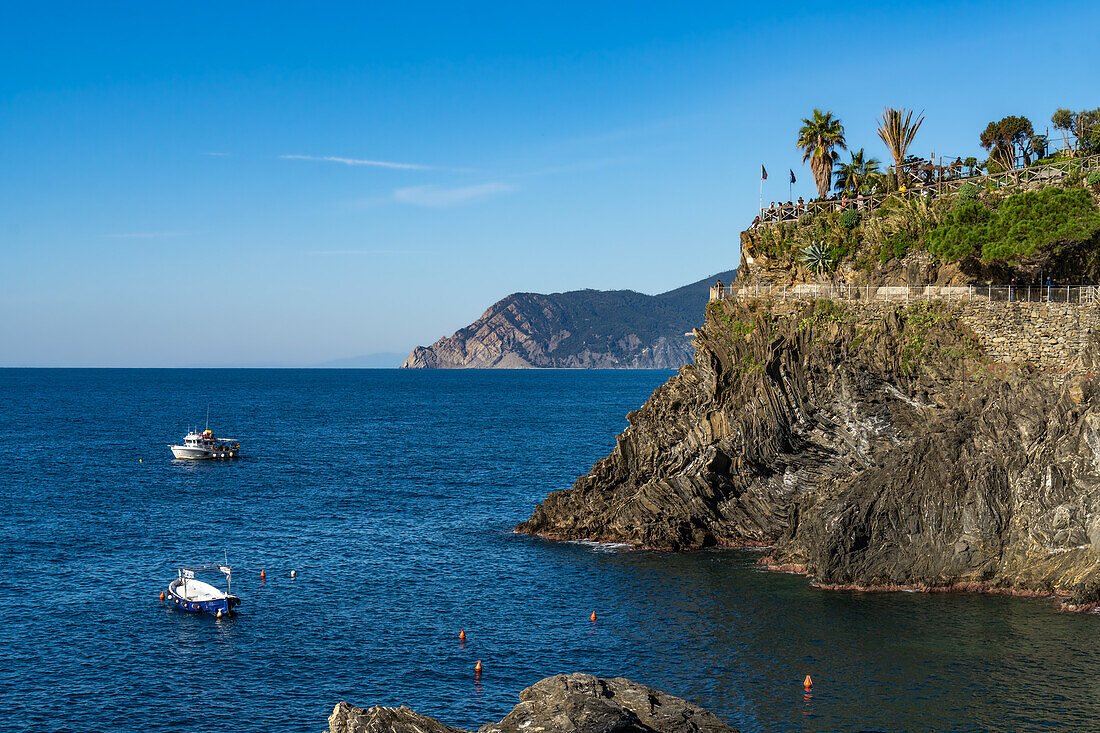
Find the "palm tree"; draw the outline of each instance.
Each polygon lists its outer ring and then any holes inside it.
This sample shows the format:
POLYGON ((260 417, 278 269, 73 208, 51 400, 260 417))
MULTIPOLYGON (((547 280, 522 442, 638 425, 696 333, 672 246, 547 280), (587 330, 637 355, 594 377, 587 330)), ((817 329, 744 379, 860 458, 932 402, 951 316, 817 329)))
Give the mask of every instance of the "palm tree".
POLYGON ((858 152, 851 153, 851 163, 841 163, 837 168, 835 190, 841 193, 867 193, 878 175, 880 161, 873 158, 865 158, 865 152, 862 147, 858 152))
POLYGON ((834 149, 846 149, 843 125, 833 117, 831 112, 822 113, 819 109, 814 109, 812 118, 802 120, 803 126, 799 131, 797 145, 803 152, 802 162, 809 160, 812 173, 816 183, 819 197, 824 198, 828 193, 831 185, 833 166, 838 155, 834 149))
POLYGON ((877 132, 894 159, 897 188, 901 189, 903 185, 903 164, 907 151, 924 119, 923 112, 919 115, 915 123, 912 122, 913 110, 885 108, 882 114, 882 121, 877 132))

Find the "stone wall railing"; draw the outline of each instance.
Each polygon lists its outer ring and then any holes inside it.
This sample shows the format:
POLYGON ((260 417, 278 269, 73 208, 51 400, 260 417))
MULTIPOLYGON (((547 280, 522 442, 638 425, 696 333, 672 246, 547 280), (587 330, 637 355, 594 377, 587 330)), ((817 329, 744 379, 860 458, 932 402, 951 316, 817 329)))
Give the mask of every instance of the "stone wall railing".
POLYGON ((929 300, 1052 303, 1066 303, 1080 305, 1096 305, 1100 300, 1100 290, 1095 286, 1018 285, 1006 286, 978 285, 962 286, 912 285, 885 286, 805 283, 792 286, 752 285, 715 285, 710 288, 710 300, 718 300, 726 298, 745 299, 757 298, 778 299, 829 299, 849 301, 889 301, 900 302, 929 300))
POLYGON ((973 331, 985 354, 996 362, 1030 364, 1051 372, 1068 374, 1076 370, 1095 368, 1096 340, 1100 334, 1100 307, 1096 307, 1098 294, 1096 286, 1049 287, 1022 287, 858 286, 806 284, 787 288, 756 286, 712 288, 712 298, 770 299, 774 312, 794 311, 804 300, 831 298, 856 310, 865 318, 880 319, 905 302, 936 301, 944 302, 960 320, 973 331))

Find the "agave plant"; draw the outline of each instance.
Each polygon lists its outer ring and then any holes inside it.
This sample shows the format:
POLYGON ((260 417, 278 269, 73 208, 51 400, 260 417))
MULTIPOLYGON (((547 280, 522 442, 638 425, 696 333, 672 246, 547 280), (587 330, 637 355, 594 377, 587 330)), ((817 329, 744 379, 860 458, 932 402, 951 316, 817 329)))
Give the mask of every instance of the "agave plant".
POLYGON ((799 259, 811 269, 819 274, 823 273, 830 263, 830 258, 823 244, 819 241, 814 241, 802 249, 799 259))

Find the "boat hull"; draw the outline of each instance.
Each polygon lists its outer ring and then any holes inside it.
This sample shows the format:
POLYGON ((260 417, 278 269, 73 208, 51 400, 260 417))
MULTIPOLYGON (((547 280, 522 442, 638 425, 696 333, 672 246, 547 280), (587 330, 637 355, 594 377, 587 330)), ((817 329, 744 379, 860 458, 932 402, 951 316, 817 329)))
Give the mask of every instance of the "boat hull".
POLYGON ((234 449, 220 450, 209 450, 201 448, 194 448, 186 446, 170 445, 174 458, 184 460, 225 459, 236 458, 238 455, 238 450, 234 449))
POLYGON ((192 613, 206 613, 216 616, 220 615, 227 616, 236 613, 236 608, 241 601, 238 597, 231 595, 216 599, 200 600, 189 599, 180 595, 176 588, 177 582, 173 581, 169 586, 165 596, 165 601, 180 610, 192 613))

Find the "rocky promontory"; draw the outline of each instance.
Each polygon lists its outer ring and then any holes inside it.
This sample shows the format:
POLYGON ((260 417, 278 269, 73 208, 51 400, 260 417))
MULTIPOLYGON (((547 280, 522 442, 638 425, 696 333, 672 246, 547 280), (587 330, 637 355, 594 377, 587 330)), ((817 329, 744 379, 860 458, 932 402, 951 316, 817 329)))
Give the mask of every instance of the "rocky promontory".
MULTIPOLYGON (((484 724, 477 733, 737 733, 734 729, 713 714, 687 701, 623 678, 600 678, 585 673, 549 677, 521 691, 520 702, 501 722, 484 724)), ((341 701, 330 716, 328 733, 465 733, 460 729, 452 727, 403 707, 397 708, 373 707, 365 710, 341 701)))
MULTIPOLYGON (((517 530, 553 538, 585 538, 673 550, 715 546, 768 546, 765 563, 811 575, 821 585, 833 587, 997 590, 1062 595, 1079 607, 1100 601, 1100 384, 1094 371, 1099 352, 1095 330, 1066 334, 1087 344, 1070 359, 993 359, 971 317, 945 303, 855 305, 829 301, 723 300, 709 304, 705 327, 695 332, 696 357, 635 412, 613 451, 570 489, 552 493, 517 530)), ((1004 303, 990 308, 1051 308, 1045 318, 1057 322, 1055 305, 1004 303)), ((1081 329, 1080 316, 1064 321, 1066 331, 1081 329)), ((1020 320, 1021 333, 1034 321, 1020 320)))
POLYGON ((691 360, 693 353, 688 334, 698 323, 711 286, 716 280, 731 281, 737 272, 731 270, 656 296, 628 290, 616 291, 585 290, 551 294, 513 293, 494 304, 475 322, 427 347, 417 346, 407 358, 402 368, 677 368, 691 360))
POLYGON ((742 262, 733 288, 714 288, 704 327, 695 331, 695 357, 633 413, 614 450, 569 490, 553 492, 517 530, 551 538, 613 541, 673 551, 719 545, 766 547, 763 564, 809 575, 824 588, 970 590, 1057 596, 1075 610, 1095 608, 1100 598, 1100 288, 1100 177, 1063 168, 1055 178, 965 184, 954 194, 899 194, 867 206, 820 202, 793 221, 759 225, 742 234, 742 262))

